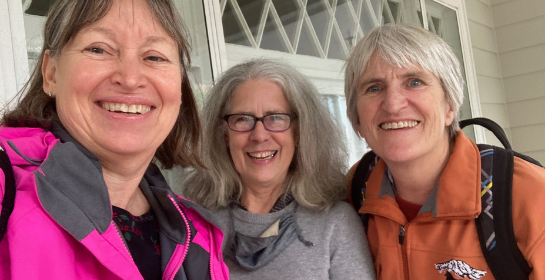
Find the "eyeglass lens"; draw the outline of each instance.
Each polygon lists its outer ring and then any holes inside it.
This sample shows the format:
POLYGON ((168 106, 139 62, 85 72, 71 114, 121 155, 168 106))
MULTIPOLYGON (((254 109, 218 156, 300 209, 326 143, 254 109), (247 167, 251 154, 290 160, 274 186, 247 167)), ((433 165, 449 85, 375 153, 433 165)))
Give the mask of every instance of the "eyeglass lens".
POLYGON ((258 120, 262 121, 265 128, 270 131, 283 131, 287 130, 290 126, 291 120, 290 116, 286 114, 273 114, 258 118, 254 116, 241 114, 236 114, 234 115, 230 115, 228 119, 228 124, 230 129, 241 132, 249 131, 254 129, 255 125, 258 120))

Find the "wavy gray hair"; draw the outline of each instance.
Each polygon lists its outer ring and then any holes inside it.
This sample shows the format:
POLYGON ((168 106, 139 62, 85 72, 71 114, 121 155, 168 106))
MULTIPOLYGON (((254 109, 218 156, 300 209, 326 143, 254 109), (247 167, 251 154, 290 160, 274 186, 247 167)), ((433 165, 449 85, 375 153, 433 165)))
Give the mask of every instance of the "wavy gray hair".
POLYGON ((229 102, 235 89, 246 81, 261 79, 275 82, 283 91, 290 106, 291 111, 298 116, 295 137, 299 142, 284 184, 284 194, 291 192, 298 203, 307 208, 323 209, 347 196, 345 173, 346 169, 346 153, 342 140, 342 133, 338 128, 327 109, 319 99, 317 90, 307 78, 292 67, 282 62, 265 59, 258 59, 237 65, 226 71, 208 95, 203 110, 202 120, 203 132, 202 161, 210 169, 195 169, 185 183, 183 192, 185 196, 210 209, 226 206, 234 200, 239 200, 243 190, 241 179, 235 168, 224 139, 227 129, 222 117, 227 113, 229 102))
POLYGON ((357 108, 357 87, 361 76, 365 71, 371 56, 375 53, 392 66, 401 67, 419 66, 433 73, 440 81, 448 103, 456 114, 453 121, 449 128, 449 135, 450 139, 455 137, 459 129, 459 110, 463 100, 463 87, 464 83, 461 72, 459 62, 452 50, 441 38, 424 29, 410 25, 396 24, 388 24, 373 29, 355 46, 347 61, 345 73, 345 91, 347 107, 347 114, 353 128, 357 132, 358 115, 357 108))

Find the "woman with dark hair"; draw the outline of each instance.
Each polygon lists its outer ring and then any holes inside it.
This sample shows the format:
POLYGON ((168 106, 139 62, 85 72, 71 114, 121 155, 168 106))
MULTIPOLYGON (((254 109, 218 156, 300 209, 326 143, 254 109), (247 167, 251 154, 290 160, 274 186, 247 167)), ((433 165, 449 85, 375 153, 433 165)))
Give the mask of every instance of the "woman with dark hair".
POLYGON ((197 169, 185 184, 184 194, 207 208, 212 209, 226 235, 224 250, 231 277, 235 279, 374 279, 374 271, 364 231, 356 212, 347 203, 340 201, 348 195, 345 186, 346 155, 338 128, 318 97, 318 91, 306 77, 287 64, 272 60, 258 59, 235 66, 225 72, 210 92, 203 109, 203 147, 203 161, 210 169, 197 169))
MULTIPOLYGON (((51 6, 45 27, 43 49, 25 92, 21 94, 16 108, 4 114, 0 131, 0 145, 10 159, 16 182, 16 198, 5 236, 0 242, 0 279, 227 279, 228 273, 221 256, 222 231, 211 223, 213 218, 206 210, 174 194, 152 160, 157 159, 165 169, 174 165, 201 166, 200 160, 195 148, 198 144, 200 131, 196 105, 187 74, 190 61, 186 36, 180 17, 169 0, 58 0, 51 6)), ((0 194, 3 202, 6 185, 2 185, 0 194)))

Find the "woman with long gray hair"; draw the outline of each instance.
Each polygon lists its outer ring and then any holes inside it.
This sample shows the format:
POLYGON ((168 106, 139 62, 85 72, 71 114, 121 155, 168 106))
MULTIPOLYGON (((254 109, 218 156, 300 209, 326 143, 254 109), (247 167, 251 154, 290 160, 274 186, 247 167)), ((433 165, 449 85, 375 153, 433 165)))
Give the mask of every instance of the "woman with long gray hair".
POLYGON ((185 184, 184 195, 207 208, 212 209, 226 235, 223 245, 231 278, 238 279, 375 279, 375 275, 363 228, 355 211, 346 203, 340 201, 347 196, 345 185, 346 157, 340 132, 327 110, 319 100, 317 90, 305 76, 286 64, 270 60, 258 59, 235 66, 226 72, 210 92, 203 108, 203 127, 204 135, 202 159, 208 169, 197 169, 185 184))

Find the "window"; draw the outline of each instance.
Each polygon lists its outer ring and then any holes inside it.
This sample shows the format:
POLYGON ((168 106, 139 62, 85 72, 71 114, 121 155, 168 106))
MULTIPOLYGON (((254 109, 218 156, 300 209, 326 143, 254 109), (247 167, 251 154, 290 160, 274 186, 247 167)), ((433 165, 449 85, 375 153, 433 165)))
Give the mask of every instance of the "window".
MULTIPOLYGON (((229 67, 253 57, 267 57, 284 59, 310 78, 318 88, 335 119, 342 125, 344 134, 350 155, 349 164, 355 163, 368 148, 355 134, 346 117, 346 110, 344 98, 344 75, 343 70, 344 62, 353 46, 373 27, 389 23, 410 23, 424 27, 442 37, 454 50, 461 62, 465 60, 462 48, 462 40, 458 22, 458 14, 464 12, 459 9, 453 9, 445 4, 430 0, 371 0, 214 0, 219 2, 221 13, 229 67)), ((469 100, 469 92, 466 86, 465 91, 466 98, 462 110, 462 119, 472 117, 471 104, 473 100, 469 100)), ((474 132, 470 130, 465 133, 474 139, 474 132)), ((466 70, 463 66, 464 76, 473 79, 474 75, 465 75, 466 70)))

